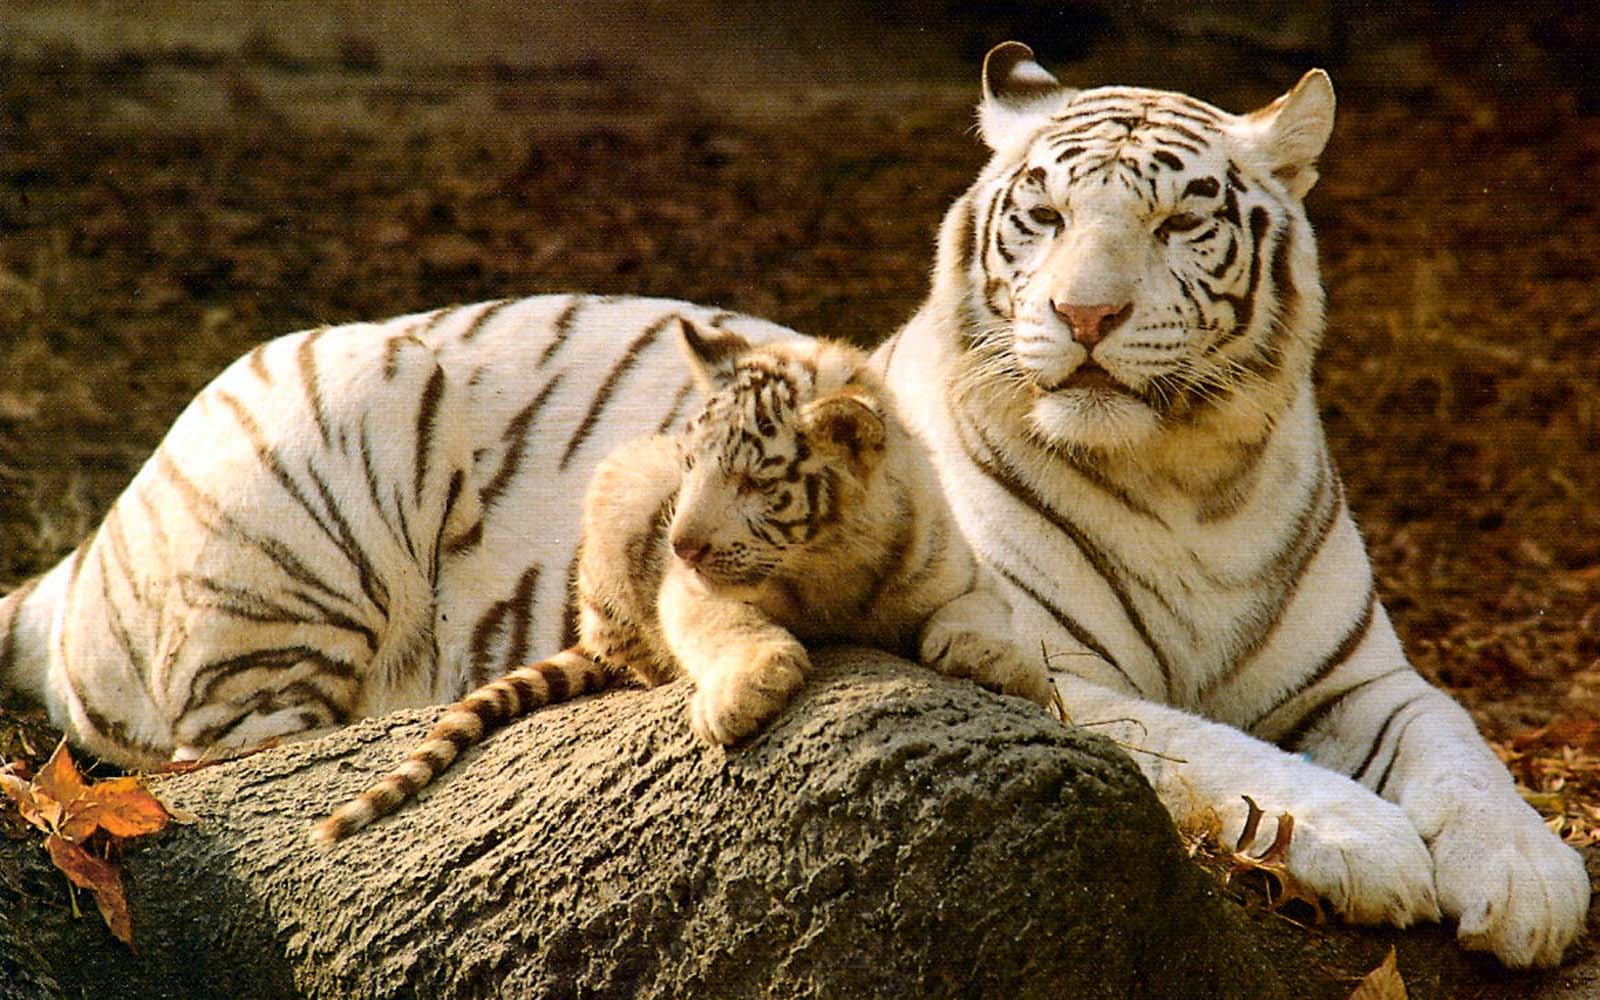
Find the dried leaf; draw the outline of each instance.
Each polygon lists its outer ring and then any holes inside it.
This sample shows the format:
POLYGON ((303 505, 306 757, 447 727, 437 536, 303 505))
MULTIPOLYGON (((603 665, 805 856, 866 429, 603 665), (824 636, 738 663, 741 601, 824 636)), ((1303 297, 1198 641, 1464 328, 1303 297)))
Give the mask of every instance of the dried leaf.
POLYGON ((1408 1000, 1408 991, 1398 970, 1395 947, 1391 946, 1385 959, 1378 967, 1368 973, 1350 996, 1348 1000, 1408 1000))
POLYGON ((150 794, 135 777, 124 777, 100 782, 94 785, 90 792, 95 806, 94 814, 99 826, 116 838, 131 838, 159 832, 167 826, 169 814, 160 801, 150 794))
POLYGON ((88 786, 73 762, 65 740, 62 740, 33 781, 36 799, 41 793, 67 808, 75 802, 88 790, 88 786))
POLYGON ((46 840, 45 846, 53 863, 76 885, 91 892, 102 916, 112 934, 131 948, 133 947, 131 919, 117 868, 108 862, 95 857, 78 845, 52 833, 46 840))

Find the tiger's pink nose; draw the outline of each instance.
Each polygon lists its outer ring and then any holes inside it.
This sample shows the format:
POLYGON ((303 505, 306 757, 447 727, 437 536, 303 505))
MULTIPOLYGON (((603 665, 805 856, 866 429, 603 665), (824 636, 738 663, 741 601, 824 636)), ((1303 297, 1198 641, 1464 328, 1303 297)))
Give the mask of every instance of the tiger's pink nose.
POLYGON ((1079 305, 1059 303, 1052 300, 1052 308, 1069 326, 1074 340, 1090 351, 1132 314, 1132 302, 1121 305, 1079 305))
POLYGON ((706 556, 710 549, 709 542, 696 538, 674 538, 671 543, 674 554, 687 565, 694 566, 706 556))

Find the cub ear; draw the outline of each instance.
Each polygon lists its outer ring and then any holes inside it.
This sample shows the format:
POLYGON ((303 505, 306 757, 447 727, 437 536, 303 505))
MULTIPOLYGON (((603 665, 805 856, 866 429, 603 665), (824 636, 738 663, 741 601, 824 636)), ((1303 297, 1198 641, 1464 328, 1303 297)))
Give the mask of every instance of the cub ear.
POLYGON ((1049 116, 1077 91, 1064 86, 1035 60, 1032 49, 1020 42, 1008 41, 995 46, 986 56, 982 73, 982 99, 978 111, 980 132, 986 144, 997 153, 1014 149, 1041 127, 1049 116))
POLYGON ((703 392, 710 392, 727 381, 732 375, 738 357, 750 349, 750 344, 736 333, 711 327, 699 325, 685 317, 679 316, 680 340, 697 384, 703 392))
POLYGON ((1295 197, 1302 198, 1310 191, 1318 178, 1316 163, 1332 132, 1335 109, 1334 91, 1328 74, 1320 69, 1312 69, 1301 78, 1294 88, 1271 103, 1243 117, 1244 134, 1264 155, 1273 174, 1281 180, 1295 197))
POLYGON ((858 396, 842 392, 815 400, 805 405, 801 411, 802 429, 808 439, 846 453, 852 460, 865 461, 883 449, 886 432, 883 419, 876 409, 858 396))

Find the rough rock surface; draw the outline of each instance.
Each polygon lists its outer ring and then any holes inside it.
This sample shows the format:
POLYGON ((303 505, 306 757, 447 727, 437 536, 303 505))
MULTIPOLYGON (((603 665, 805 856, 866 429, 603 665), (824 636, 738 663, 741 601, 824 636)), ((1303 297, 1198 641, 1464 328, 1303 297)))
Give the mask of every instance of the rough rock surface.
POLYGON ((815 682, 767 734, 733 752, 699 746, 684 721, 687 686, 620 692, 541 712, 492 738, 403 812, 324 852, 306 840, 309 823, 364 786, 427 728, 432 709, 369 721, 329 737, 153 783, 164 801, 199 818, 127 853, 124 862, 139 952, 130 955, 90 917, 72 921, 36 847, 0 841, 0 868, 19 872, 30 888, 0 882, 0 948, 23 957, 32 981, 7 978, 0 995, 76 996, 535 997, 1275 997, 1281 991, 1239 917, 1184 855, 1162 810, 1130 761, 1101 738, 1062 728, 1039 710, 862 650, 824 652, 815 682))

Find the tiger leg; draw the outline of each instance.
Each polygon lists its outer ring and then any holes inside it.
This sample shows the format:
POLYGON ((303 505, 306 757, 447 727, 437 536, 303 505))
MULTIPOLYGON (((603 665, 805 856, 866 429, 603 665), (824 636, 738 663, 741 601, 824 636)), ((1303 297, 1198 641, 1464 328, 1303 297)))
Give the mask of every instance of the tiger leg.
POLYGON ((1463 708, 1409 669, 1401 669, 1350 694, 1304 744, 1313 760, 1352 776, 1353 780, 1401 808, 1428 845, 1440 905, 1445 915, 1457 921, 1457 935, 1464 948, 1492 951, 1507 966, 1554 966, 1583 928, 1591 892, 1582 858, 1547 829, 1536 812, 1522 800, 1508 774, 1463 708))
POLYGON ((937 609, 924 625, 919 646, 919 659, 923 664, 948 676, 968 678, 980 685, 1005 694, 1021 696, 1056 712, 1061 709, 1060 700, 1041 659, 1027 657, 1013 642, 1009 606, 998 592, 980 585, 937 609))
POLYGON ((481 741, 491 729, 539 708, 603 689, 615 681, 615 672, 574 647, 542 662, 521 667, 477 689, 450 707, 403 763, 358 796, 338 808, 311 831, 312 840, 328 845, 395 811, 451 765, 463 750, 481 741))
POLYGON ((711 743, 732 744, 758 731, 784 708, 800 688, 811 665, 804 647, 791 633, 767 619, 749 604, 691 592, 677 573, 669 572, 662 586, 659 603, 662 631, 678 662, 697 687, 690 706, 691 727, 699 737, 711 743))

